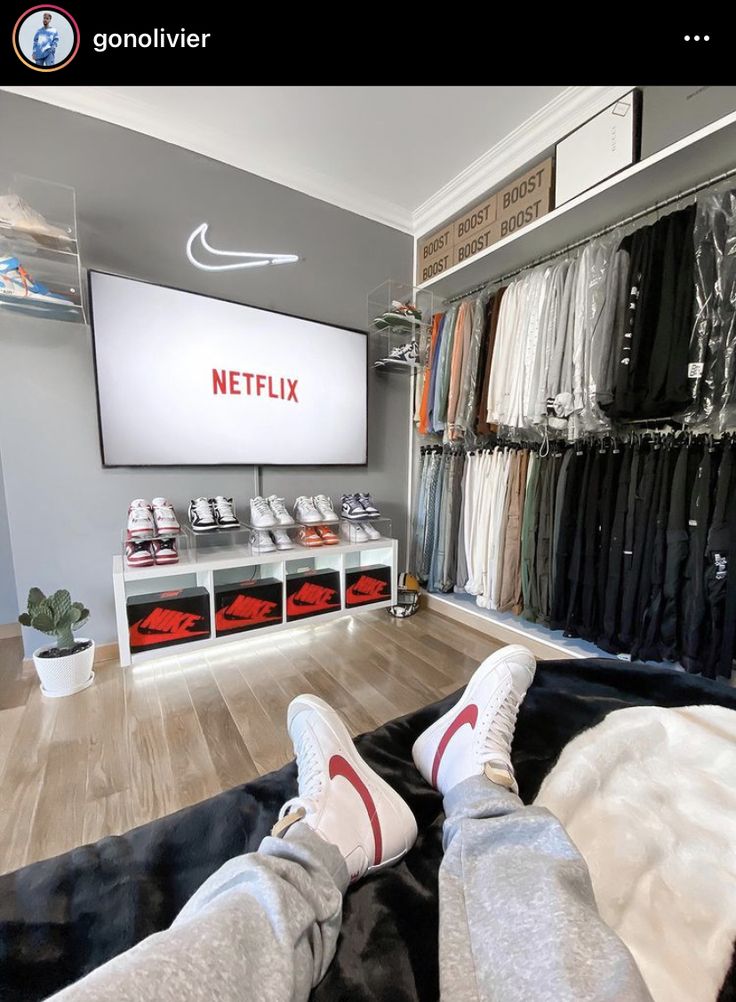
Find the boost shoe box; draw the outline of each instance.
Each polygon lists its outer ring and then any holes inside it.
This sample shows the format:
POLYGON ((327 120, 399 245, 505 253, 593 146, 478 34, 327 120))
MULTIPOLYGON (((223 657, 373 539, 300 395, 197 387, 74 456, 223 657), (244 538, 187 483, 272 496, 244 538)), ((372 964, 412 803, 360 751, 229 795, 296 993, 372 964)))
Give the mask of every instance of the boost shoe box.
POLYGON ((127 604, 130 648, 133 653, 151 650, 185 643, 191 640, 208 638, 210 634, 209 594, 204 587, 194 587, 128 597, 127 604))
POLYGON ((287 622, 310 617, 341 609, 340 584, 340 573, 336 570, 308 570, 287 575, 286 582, 287 622))
POLYGON ((239 632, 243 632, 282 622, 282 582, 275 578, 258 579, 215 586, 215 629, 217 637, 239 632))
POLYGON ((346 607, 352 607, 385 601, 392 597, 391 567, 384 565, 374 565, 370 566, 346 570, 346 607))

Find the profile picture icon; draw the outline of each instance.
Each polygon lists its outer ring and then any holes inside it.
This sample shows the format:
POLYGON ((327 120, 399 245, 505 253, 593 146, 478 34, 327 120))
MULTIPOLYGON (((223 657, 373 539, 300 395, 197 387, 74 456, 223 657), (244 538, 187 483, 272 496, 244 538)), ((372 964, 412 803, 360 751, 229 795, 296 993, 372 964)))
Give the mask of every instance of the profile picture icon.
POLYGON ((64 68, 74 59, 79 48, 79 31, 77 23, 70 13, 63 8, 53 5, 40 5, 28 9, 18 18, 13 31, 13 43, 16 54, 21 61, 31 69, 43 72, 55 71, 64 68))

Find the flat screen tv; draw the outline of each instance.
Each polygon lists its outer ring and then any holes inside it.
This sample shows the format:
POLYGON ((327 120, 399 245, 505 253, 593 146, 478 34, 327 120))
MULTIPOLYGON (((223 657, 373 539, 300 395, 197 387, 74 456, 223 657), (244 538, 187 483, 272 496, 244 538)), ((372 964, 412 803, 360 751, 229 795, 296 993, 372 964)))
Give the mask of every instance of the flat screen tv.
POLYGON ((367 336, 362 332, 91 270, 89 280, 102 458, 105 466, 269 465, 361 465, 367 461, 367 336))

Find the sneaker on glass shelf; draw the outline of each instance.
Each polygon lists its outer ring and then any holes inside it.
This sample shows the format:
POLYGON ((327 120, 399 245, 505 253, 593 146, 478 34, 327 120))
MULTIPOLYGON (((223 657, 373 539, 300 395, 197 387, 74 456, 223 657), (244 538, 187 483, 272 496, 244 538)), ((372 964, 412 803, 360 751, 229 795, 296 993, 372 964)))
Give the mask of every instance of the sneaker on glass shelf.
POLYGON ((275 545, 278 550, 289 550, 294 548, 294 544, 287 531, 281 527, 271 530, 270 535, 275 545))
POLYGON ((509 645, 485 659, 471 678, 456 705, 420 735, 412 749, 413 760, 424 779, 444 795, 457 784, 472 776, 486 775, 490 780, 518 792, 511 760, 511 747, 518 710, 534 677, 536 663, 531 651, 521 645, 509 645))
POLYGON ((351 881, 395 863, 409 851, 416 840, 417 826, 412 812, 404 801, 360 756, 343 721, 329 705, 314 695, 300 695, 290 703, 287 715, 287 727, 296 754, 298 774, 298 794, 283 805, 272 835, 283 835, 293 823, 301 821, 327 842, 335 845, 345 860, 351 881))
POLYGON ((204 497, 191 500, 189 504, 189 519, 191 527, 194 532, 207 532, 216 531, 217 524, 210 500, 204 497))
POLYGON ((53 304, 74 305, 71 299, 52 292, 40 282, 35 282, 28 272, 20 263, 17 257, 0 253, 0 296, 5 296, 36 301, 43 301, 53 304))
POLYGON ((380 532, 369 522, 364 522, 360 527, 364 532, 369 540, 376 540, 381 538, 380 532))
POLYGON ((44 217, 34 209, 23 199, 15 193, 0 196, 0 227, 9 227, 29 234, 43 244, 49 240, 70 242, 73 238, 69 232, 48 223, 44 217))
POLYGON ((128 539, 132 539, 139 536, 150 536, 154 534, 156 529, 153 513, 149 502, 143 499, 138 499, 131 501, 128 511, 127 532, 128 539))
POLYGON ((414 329, 421 323, 422 313, 413 303, 402 303, 398 301, 393 301, 390 310, 375 318, 374 325, 378 330, 386 330, 405 331, 414 329))
POLYGON ((358 520, 364 520, 369 517, 357 494, 343 494, 341 501, 341 507, 342 517, 351 521, 358 520))
POLYGON ((359 493, 357 496, 360 503, 369 518, 375 518, 380 517, 380 512, 373 502, 370 493, 359 493))
POLYGON ((127 565, 132 568, 146 567, 154 565, 154 558, 150 542, 130 540, 126 545, 125 550, 125 556, 127 565))
POLYGON ((325 545, 334 545, 339 544, 340 541, 333 529, 325 525, 316 526, 316 529, 325 545))
POLYGON ((277 520, 266 499, 261 496, 257 496, 250 500, 250 524, 255 528, 270 528, 278 525, 277 520))
POLYGON ((386 357, 377 360, 374 364, 375 367, 382 367, 391 364, 395 364, 409 366, 416 366, 418 361, 419 347, 417 341, 411 341, 393 348, 386 357))
POLYGON ((278 549, 269 531, 265 530, 256 530, 251 533, 251 545, 254 553, 271 552, 278 549))
POLYGON ((294 509, 295 518, 299 522, 310 524, 319 523, 325 520, 324 519, 311 497, 301 496, 296 499, 294 509))
POLYGON ((314 506, 319 513, 323 522, 336 522, 339 520, 330 497, 322 494, 318 494, 312 499, 314 506))
POLYGON ((162 536, 168 533, 175 534, 180 532, 180 525, 175 513, 173 506, 166 498, 158 497, 152 500, 153 515, 156 531, 162 536))
POLYGON ((225 529, 236 529, 240 528, 240 522, 236 514, 232 498, 227 498, 223 496, 217 496, 210 500, 214 516, 218 527, 225 529))
POLYGON ((363 543, 369 541, 370 538, 367 533, 365 526, 359 522, 355 522, 350 524, 345 524, 345 536, 348 542, 353 543, 363 543))
POLYGON ((277 497, 276 495, 271 495, 267 500, 268 504, 277 524, 284 525, 292 525, 294 520, 285 505, 285 499, 277 497))
POLYGON ((299 532, 299 541, 301 545, 309 547, 315 547, 323 545, 323 541, 321 536, 315 527, 311 526, 303 526, 299 532))
POLYGON ((155 563, 158 565, 178 563, 179 559, 176 540, 173 537, 169 538, 153 540, 152 549, 155 563))

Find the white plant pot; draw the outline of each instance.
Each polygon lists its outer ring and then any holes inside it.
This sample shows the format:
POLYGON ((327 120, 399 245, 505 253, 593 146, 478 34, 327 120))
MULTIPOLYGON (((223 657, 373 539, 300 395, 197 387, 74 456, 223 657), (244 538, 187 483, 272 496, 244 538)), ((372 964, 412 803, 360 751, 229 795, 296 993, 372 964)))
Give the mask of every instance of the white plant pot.
MULTIPOLYGON (((91 641, 91 646, 83 651, 55 658, 43 658, 37 655, 55 645, 46 645, 37 649, 33 654, 34 664, 41 683, 42 694, 49 697, 61 697, 74 694, 87 688, 94 680, 94 673, 93 669, 95 649, 94 641, 91 641)), ((78 643, 87 642, 89 638, 78 637, 74 640, 78 643)))

